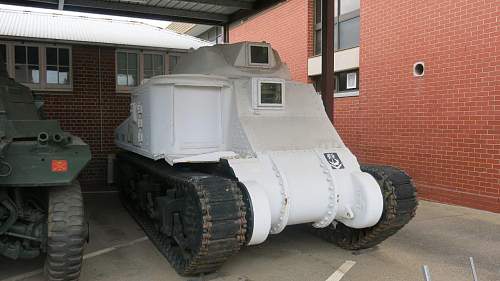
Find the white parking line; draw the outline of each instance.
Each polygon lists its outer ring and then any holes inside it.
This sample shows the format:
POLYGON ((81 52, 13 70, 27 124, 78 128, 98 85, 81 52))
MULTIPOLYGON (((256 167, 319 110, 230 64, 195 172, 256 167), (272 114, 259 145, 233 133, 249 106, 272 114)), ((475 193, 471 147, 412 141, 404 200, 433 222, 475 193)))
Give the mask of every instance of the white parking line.
POLYGON ((39 269, 34 271, 33 271, 15 276, 11 277, 10 277, 6 279, 0 280, 3 281, 18 281, 26 279, 40 274, 43 273, 43 269, 39 269))
POLYGON ((117 190, 109 190, 107 191, 90 191, 82 192, 82 194, 104 194, 115 193, 119 193, 119 191, 117 190))
MULTIPOLYGON (((144 241, 149 240, 147 236, 136 239, 129 242, 120 244, 107 248, 94 252, 84 255, 83 258, 85 260, 111 252, 121 248, 127 247, 144 241)), ((39 269, 33 271, 14 276, 6 279, 0 280, 1 281, 19 281, 38 275, 43 273, 43 269, 39 269)))
POLYGON ((357 263, 354 261, 347 260, 325 281, 337 281, 341 280, 346 273, 357 263))
POLYGON ((138 243, 148 240, 148 237, 145 236, 140 238, 126 243, 120 244, 107 248, 91 253, 84 255, 83 258, 84 260, 87 259, 95 257, 121 248, 131 246, 138 243))

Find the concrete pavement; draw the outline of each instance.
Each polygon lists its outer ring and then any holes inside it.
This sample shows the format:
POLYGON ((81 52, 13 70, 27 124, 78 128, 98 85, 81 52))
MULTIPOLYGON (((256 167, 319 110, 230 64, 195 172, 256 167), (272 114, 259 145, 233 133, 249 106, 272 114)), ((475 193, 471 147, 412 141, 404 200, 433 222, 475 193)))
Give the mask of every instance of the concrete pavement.
MULTIPOLYGON (((177 275, 140 229, 121 206, 116 194, 86 194, 87 215, 91 223, 91 241, 86 249, 87 259, 85 260, 81 280, 104 281, 118 280, 131 281, 191 280, 250 281, 304 281, 325 281, 347 260, 355 261, 355 265, 349 270, 341 280, 349 281, 419 281, 424 280, 420 267, 425 263, 429 266, 433 281, 447 280, 466 281, 472 280, 468 260, 469 255, 474 257, 480 281, 500 281, 500 215, 471 209, 422 201, 415 219, 398 233, 376 248, 358 253, 354 253, 340 249, 308 233, 304 226, 290 227, 279 235, 271 237, 266 243, 256 246, 245 248, 222 267, 219 272, 198 278, 183 278, 177 275)), ((13 262, 0 258, 0 280, 21 280, 38 281, 44 279, 38 270, 43 266, 43 259, 13 262), (34 275, 24 279, 22 274, 34 275)))

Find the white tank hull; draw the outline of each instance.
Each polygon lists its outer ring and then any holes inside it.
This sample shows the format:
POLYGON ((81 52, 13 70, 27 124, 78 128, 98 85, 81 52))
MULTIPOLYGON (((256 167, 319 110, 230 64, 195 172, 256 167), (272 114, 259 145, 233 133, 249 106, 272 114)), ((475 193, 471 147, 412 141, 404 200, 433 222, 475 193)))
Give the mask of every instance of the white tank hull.
POLYGON ((360 171, 356 160, 349 151, 342 149, 335 150, 312 150, 280 151, 263 153, 252 159, 240 159, 228 160, 238 179, 247 189, 252 200, 254 217, 253 233, 249 244, 257 244, 266 240, 268 234, 275 234, 280 232, 288 225, 307 223, 313 223, 314 227, 322 228, 327 226, 336 220, 355 228, 362 228, 371 226, 377 223, 381 215, 383 202, 379 187, 376 181, 369 175, 360 171), (344 169, 332 169, 332 165, 325 159, 325 154, 338 155, 344 159, 342 163, 344 169))
POLYGON ((288 72, 274 52, 269 67, 264 70, 252 71, 246 76, 238 66, 244 64, 247 44, 223 46, 220 53, 214 53, 210 48, 197 51, 181 64, 178 72, 186 74, 161 76, 153 78, 142 85, 132 95, 131 116, 116 129, 116 144, 120 147, 155 160, 166 160, 171 166, 180 163, 207 163, 227 160, 235 175, 245 187, 250 195, 253 218, 253 228, 249 244, 257 244, 265 241, 268 235, 281 232, 287 225, 311 223, 318 228, 326 227, 336 220, 354 228, 363 228, 375 225, 380 219, 383 208, 383 200, 379 185, 372 176, 362 171, 355 157, 344 144, 327 117, 320 97, 310 85, 290 81, 288 72), (198 68, 188 66, 207 56, 213 62, 211 70, 202 71, 198 68), (269 91, 273 99, 269 102, 269 91))

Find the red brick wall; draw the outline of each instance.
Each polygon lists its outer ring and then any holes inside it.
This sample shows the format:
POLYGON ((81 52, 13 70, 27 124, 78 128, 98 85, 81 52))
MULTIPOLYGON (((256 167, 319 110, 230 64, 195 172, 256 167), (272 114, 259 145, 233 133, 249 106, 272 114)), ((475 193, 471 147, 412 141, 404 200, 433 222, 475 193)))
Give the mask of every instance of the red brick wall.
POLYGON ((128 116, 129 108, 129 94, 116 94, 115 89, 115 52, 114 48, 101 47, 100 64, 99 63, 99 47, 89 46, 72 46, 73 78, 73 93, 49 94, 43 96, 45 102, 44 109, 49 118, 60 119, 62 128, 80 137, 91 146, 92 158, 90 163, 80 176, 80 181, 84 190, 102 190, 106 188, 107 161, 107 155, 115 151, 114 140, 114 129, 128 116), (99 64, 101 75, 101 89, 99 94, 99 64))
POLYGON ((310 17, 312 1, 308 0, 289 0, 283 4, 280 4, 269 10, 240 24, 231 27, 229 37, 231 43, 246 41, 265 41, 271 43, 274 49, 278 51, 282 60, 289 66, 294 80, 308 82, 307 67, 308 51, 312 43, 312 39, 309 26, 313 22, 310 17))
POLYGON ((398 0, 371 0, 361 2, 360 97, 335 99, 335 124, 345 142, 363 162, 392 164, 404 168, 414 177, 421 198, 500 212, 500 25, 498 21, 500 10, 497 0, 456 0, 428 1, 398 0), (425 61, 425 76, 421 78, 413 77, 412 68, 416 61, 425 61))
MULTIPOLYGON (((335 125, 345 142, 359 158, 363 162, 395 165, 407 170, 416 182, 420 197, 432 200, 500 212, 500 26, 498 19, 500 8, 497 0, 445 0, 441 1, 385 0, 361 1, 360 97, 335 98, 335 125), (412 67, 417 60, 425 63, 425 77, 413 78, 412 67)), ((250 20, 232 29, 230 33, 231 41, 268 41, 277 49, 290 68, 294 79, 307 82, 307 57, 312 55, 312 1, 302 0, 290 0, 285 3, 250 20)))

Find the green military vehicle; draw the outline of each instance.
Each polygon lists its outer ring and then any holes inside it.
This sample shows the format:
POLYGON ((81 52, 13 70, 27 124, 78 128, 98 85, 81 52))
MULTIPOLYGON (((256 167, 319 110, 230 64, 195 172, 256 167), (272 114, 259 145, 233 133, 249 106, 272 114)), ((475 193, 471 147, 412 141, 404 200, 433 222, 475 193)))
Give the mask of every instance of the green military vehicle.
POLYGON ((84 221, 83 203, 80 186, 76 178, 91 158, 89 146, 80 139, 62 130, 57 120, 44 120, 41 108, 34 100, 30 89, 8 77, 5 66, 0 56, 0 255, 12 259, 27 259, 46 254, 45 271, 48 280, 78 280, 80 273, 84 243, 88 235, 87 226, 84 221))

